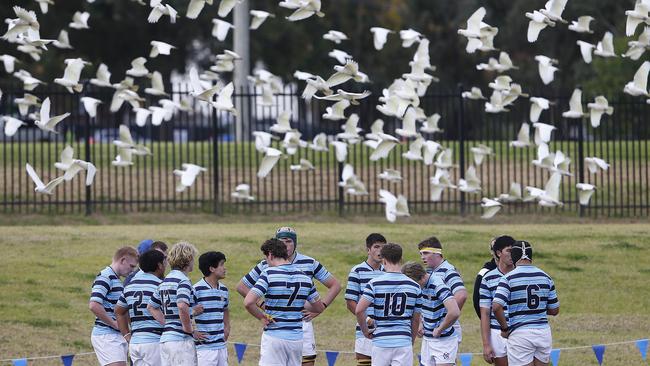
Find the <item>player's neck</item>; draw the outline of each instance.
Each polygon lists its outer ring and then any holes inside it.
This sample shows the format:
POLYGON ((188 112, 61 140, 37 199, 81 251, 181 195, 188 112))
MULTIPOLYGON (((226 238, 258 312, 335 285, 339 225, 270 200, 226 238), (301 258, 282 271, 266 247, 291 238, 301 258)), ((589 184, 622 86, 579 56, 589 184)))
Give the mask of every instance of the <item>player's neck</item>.
POLYGON ((387 262, 384 262, 384 270, 385 272, 394 273, 401 273, 401 264, 395 264, 387 262))
POLYGON ((219 285, 219 279, 213 276, 207 276, 209 277, 204 277, 204 280, 213 288, 217 288, 219 285))
POLYGON ((523 260, 519 260, 516 265, 519 266, 532 266, 532 261, 524 259, 523 260))
POLYGON ((369 266, 375 270, 379 270, 381 267, 381 262, 378 263, 374 261, 369 257, 368 258, 366 261, 366 262, 369 266))
POLYGON ((514 265, 508 265, 504 263, 499 262, 497 266, 498 266, 499 271, 504 274, 505 274, 513 270, 514 269, 514 265))

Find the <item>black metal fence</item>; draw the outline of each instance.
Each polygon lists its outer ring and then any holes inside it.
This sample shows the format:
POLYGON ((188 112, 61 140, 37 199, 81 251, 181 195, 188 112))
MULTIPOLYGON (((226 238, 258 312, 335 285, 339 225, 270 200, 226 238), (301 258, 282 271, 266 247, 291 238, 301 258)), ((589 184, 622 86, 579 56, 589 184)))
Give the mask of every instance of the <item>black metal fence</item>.
MULTIPOLYGON (((419 100, 427 115, 438 113, 442 116, 440 126, 444 131, 428 137, 453 150, 457 168, 450 170, 453 182, 461 178, 472 161, 470 148, 479 144, 489 145, 495 152, 476 168, 483 185, 481 194, 469 194, 447 189, 438 203, 430 200, 430 177, 434 175, 435 167, 403 159, 401 154, 409 149, 406 140, 396 147, 387 159, 374 162, 369 161, 369 148, 360 143, 350 146, 347 161, 367 187, 369 196, 347 196, 338 185, 342 168, 333 151, 319 152, 306 148, 282 159, 266 178, 260 179, 255 175, 263 156, 255 149, 252 131, 267 131, 281 111, 290 110, 292 126, 302 132, 302 138, 309 141, 321 131, 330 136, 340 132, 342 123, 324 120, 320 117, 330 103, 314 99, 308 104, 301 97, 297 86, 286 86, 284 92, 276 94, 274 106, 263 106, 260 90, 241 88, 234 93, 235 105, 242 107, 242 115, 237 119, 226 113, 219 112, 191 98, 185 85, 176 85, 168 98, 184 106, 159 126, 136 126, 133 109, 125 104, 116 114, 108 112, 113 90, 87 87, 82 95, 72 95, 57 87, 39 87, 33 94, 41 98, 51 97, 52 115, 70 112, 70 116, 59 125, 57 134, 42 132, 28 118, 20 115, 13 100, 24 95, 22 88, 3 85, 4 96, 0 103, 0 115, 17 117, 27 122, 12 138, 2 134, 0 185, 0 204, 4 213, 43 213, 151 211, 197 211, 218 213, 316 212, 329 211, 344 214, 381 214, 384 205, 378 200, 378 190, 382 188, 407 196, 412 214, 437 212, 442 213, 476 215, 481 212, 481 197, 495 197, 508 191, 511 182, 543 188, 549 173, 529 163, 536 157, 536 148, 514 149, 508 143, 515 139, 521 123, 527 121, 530 103, 521 97, 507 113, 493 115, 484 113, 483 101, 462 100, 459 89, 430 88, 428 94, 419 100), (33 184, 25 171, 25 164, 30 163, 45 182, 62 174, 54 165, 67 143, 74 148, 76 158, 93 162, 98 170, 94 184, 88 187, 78 178, 60 185, 52 196, 35 193, 33 184), (118 127, 122 124, 129 126, 134 139, 150 148, 153 155, 134 157, 136 163, 128 168, 111 166, 118 149, 112 143, 118 136, 118 127), (172 173, 184 163, 193 163, 207 168, 190 188, 180 194, 175 191, 177 177, 172 173), (83 95, 103 99, 96 118, 89 118, 80 101, 83 95), (255 201, 237 201, 230 194, 240 182, 250 184, 255 201), (397 184, 378 179, 377 175, 389 167, 401 171, 403 180, 397 184), (299 163, 300 158, 309 159, 317 169, 309 171, 291 171, 290 165, 299 163)), ((556 126, 549 150, 561 150, 572 159, 571 175, 563 178, 561 189, 562 207, 544 208, 534 203, 513 203, 503 205, 502 214, 563 213, 569 215, 609 216, 648 216, 650 209, 648 150, 650 106, 642 99, 619 95, 607 98, 615 109, 613 116, 604 116, 600 128, 591 127, 587 118, 580 120, 563 119, 561 112, 568 109, 568 98, 541 95, 555 102, 539 121, 556 126), (579 182, 593 183, 597 189, 588 207, 579 206, 575 185, 579 182), (591 175, 584 164, 584 157, 598 156, 610 164, 610 170, 591 175)), ((383 116, 376 110, 378 92, 349 108, 345 114, 356 113, 360 118, 359 126, 366 132, 377 117, 385 121, 385 131, 391 134, 401 121, 383 116)), ((160 98, 147 97, 144 106, 157 105, 160 98)), ((585 109, 593 97, 584 95, 585 109)), ((280 146, 281 139, 272 143, 280 146)))

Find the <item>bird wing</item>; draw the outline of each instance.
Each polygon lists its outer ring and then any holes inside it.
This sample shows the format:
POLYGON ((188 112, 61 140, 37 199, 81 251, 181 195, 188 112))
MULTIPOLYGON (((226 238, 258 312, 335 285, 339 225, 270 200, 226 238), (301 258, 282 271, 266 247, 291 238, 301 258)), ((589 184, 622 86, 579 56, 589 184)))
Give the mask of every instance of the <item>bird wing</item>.
POLYGON ((559 190, 561 182, 562 177, 560 173, 553 173, 547 182, 545 186, 544 190, 547 196, 559 202, 559 190))
POLYGON ((389 140, 380 140, 380 141, 370 157, 370 160, 373 161, 379 160, 379 159, 388 157, 388 156, 390 152, 397 144, 396 142, 389 140))
POLYGON ((343 162, 346 160, 348 152, 347 145, 345 142, 339 141, 332 141, 330 145, 334 145, 336 158, 338 162, 343 162))
POLYGON ((66 146, 62 151, 60 155, 61 161, 64 165, 68 165, 68 166, 73 163, 73 160, 74 150, 70 145, 66 145, 66 146))
POLYGON ((517 140, 523 142, 529 142, 530 140, 530 126, 529 124, 524 122, 521 127, 517 136, 517 140))
POLYGON ((582 96, 582 92, 580 89, 576 88, 573 92, 569 103, 570 107, 570 110, 573 111, 581 113, 583 112, 582 102, 581 100, 582 96))
POLYGON ((641 89, 646 90, 647 88, 647 84, 648 74, 650 71, 650 63, 649 61, 645 61, 639 68, 635 74, 634 77, 634 84, 641 89))
POLYGON ((268 174, 273 168, 276 164, 280 158, 281 153, 278 149, 269 148, 261 163, 257 173, 258 178, 265 178, 268 174))
POLYGON ((41 189, 45 187, 44 183, 42 181, 31 165, 27 162, 26 167, 27 173, 35 184, 37 189, 41 189))
POLYGON ((49 98, 49 97, 42 102, 40 110, 40 115, 41 123, 47 123, 47 122, 50 118, 50 114, 51 102, 49 98))
POLYGON ((119 136, 121 141, 127 144, 134 145, 135 145, 135 143, 130 132, 130 129, 125 125, 120 125, 119 130, 119 136))
POLYGON ((232 105, 232 101, 231 98, 234 91, 234 86, 232 82, 230 82, 219 92, 216 103, 220 105, 232 105))
POLYGON ((191 0, 189 5, 188 6, 187 10, 186 17, 190 19, 196 19, 199 15, 203 8, 205 4, 205 0, 191 0))

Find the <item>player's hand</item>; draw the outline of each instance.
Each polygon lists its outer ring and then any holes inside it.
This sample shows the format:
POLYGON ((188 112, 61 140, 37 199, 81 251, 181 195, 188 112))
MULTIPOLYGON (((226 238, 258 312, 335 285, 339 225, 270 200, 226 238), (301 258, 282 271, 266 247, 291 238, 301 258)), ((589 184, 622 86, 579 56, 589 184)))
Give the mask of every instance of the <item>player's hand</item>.
POLYGON ((262 322, 262 323, 264 327, 265 327, 272 323, 275 323, 275 321, 270 315, 266 314, 265 313, 265 317, 259 320, 262 322))
POLYGON ((201 304, 194 306, 192 309, 193 315, 196 316, 200 315, 204 312, 204 308, 202 304, 201 304))
POLYGON ((229 339, 230 329, 231 328, 224 328, 224 341, 227 341, 229 339))
POLYGON ((424 336, 424 331, 423 324, 424 323, 420 322, 417 333, 417 336, 421 338, 424 336))
POLYGON ((511 332, 512 331, 509 330, 505 331, 501 331, 501 334, 502 338, 507 339, 509 336, 511 332))
POLYGON ((319 315, 320 315, 320 313, 312 312, 308 310, 304 309, 302 311, 303 319, 302 317, 303 321, 308 322, 312 320, 319 315))
POLYGON ((487 363, 492 364, 495 356, 494 352, 491 346, 489 345, 483 347, 483 355, 484 359, 487 363))
POLYGON ((435 338, 439 338, 442 332, 442 329, 440 327, 436 327, 432 332, 432 337, 435 338))
POLYGON ((115 330, 119 331, 119 326, 116 320, 113 320, 112 325, 111 323, 111 327, 115 330))
POLYGON ((200 341, 201 340, 207 339, 207 334, 200 332, 196 330, 195 329, 192 333, 193 338, 200 341))
POLYGON ((123 337, 127 343, 130 343, 131 337, 132 339, 132 335, 131 333, 127 333, 127 334, 123 336, 123 337))
POLYGON ((367 329, 362 329, 362 332, 366 338, 371 339, 374 337, 373 332, 366 328, 367 329))

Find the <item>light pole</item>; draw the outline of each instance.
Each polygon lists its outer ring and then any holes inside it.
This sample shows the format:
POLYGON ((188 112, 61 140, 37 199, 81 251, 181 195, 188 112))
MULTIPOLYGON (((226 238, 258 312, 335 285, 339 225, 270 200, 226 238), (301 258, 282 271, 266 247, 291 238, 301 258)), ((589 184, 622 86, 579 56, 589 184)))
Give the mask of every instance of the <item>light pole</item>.
POLYGON ((248 110, 250 101, 247 92, 247 77, 250 72, 250 32, 249 28, 250 24, 249 0, 243 0, 235 6, 233 18, 234 26, 234 51, 242 58, 235 63, 234 78, 235 93, 239 96, 236 100, 236 106, 238 114, 235 124, 236 128, 236 141, 242 141, 244 137, 244 132, 245 127, 250 125, 248 110))

